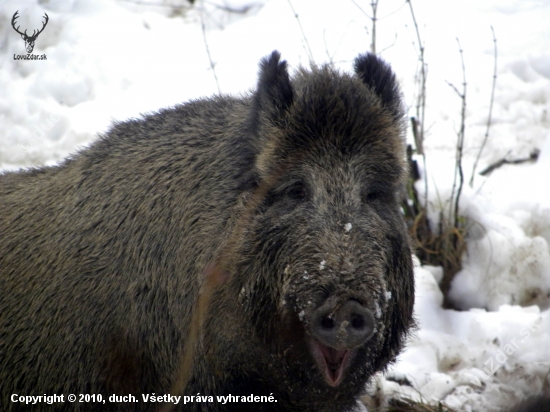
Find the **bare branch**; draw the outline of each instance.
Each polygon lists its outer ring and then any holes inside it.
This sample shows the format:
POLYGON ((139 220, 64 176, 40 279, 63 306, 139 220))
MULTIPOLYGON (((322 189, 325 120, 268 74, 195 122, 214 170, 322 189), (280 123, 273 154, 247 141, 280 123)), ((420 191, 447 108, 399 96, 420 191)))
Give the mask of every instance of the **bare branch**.
POLYGON ((473 187, 475 172, 482 153, 488 139, 492 118, 493 105, 494 101, 494 97, 496 85, 497 75, 497 41, 494 30, 493 26, 491 26, 491 30, 493 35, 494 51, 494 58, 493 77, 491 93, 489 111, 486 129, 485 135, 481 146, 478 152, 472 171, 471 178, 469 183, 471 188, 473 187))
MULTIPOLYGON (((326 40, 326 29, 323 30, 323 38, 325 47, 325 51, 331 65, 335 65, 334 57, 340 48, 343 42, 350 25, 353 22, 348 22, 346 29, 343 33, 337 45, 332 53, 333 54, 330 54, 326 40)), ((349 60, 344 62, 349 63, 349 60)), ((341 64, 342 61, 337 62, 341 64)))
POLYGON ((372 17, 360 6, 359 5, 355 0, 351 0, 354 5, 366 16, 370 19, 372 20, 372 17))
MULTIPOLYGON (((402 4, 391 12, 384 16, 378 18, 378 20, 382 20, 395 14, 408 3, 409 0, 405 0, 402 4)), ((355 0, 351 0, 352 2, 364 15, 370 19, 372 19, 372 17, 364 10, 363 10, 355 0)))
POLYGON ((425 117, 426 95, 427 63, 426 65, 424 54, 425 50, 420 34, 420 32, 415 15, 411 0, 407 0, 410 10, 417 38, 418 46, 418 58, 420 65, 420 73, 418 81, 419 85, 418 95, 416 105, 416 119, 413 121, 416 126, 415 134, 415 139, 418 153, 423 156, 424 174, 424 182, 425 188, 424 201, 425 207, 427 207, 428 201, 428 184, 425 153, 423 147, 423 143, 425 135, 425 117))
POLYGON ((467 88, 465 68, 463 53, 458 37, 457 40, 461 60, 462 72, 463 76, 462 89, 462 93, 451 83, 447 82, 455 91, 462 100, 461 115, 461 125, 458 134, 456 155, 455 174, 451 194, 451 202, 449 214, 449 222, 454 221, 454 227, 458 229, 459 221, 459 201, 464 181, 464 177, 462 165, 463 148, 464 144, 465 132, 466 104, 466 92, 467 88), (459 180, 457 189, 457 176, 459 180))
POLYGON ((381 54, 385 51, 393 47, 396 43, 397 37, 398 37, 396 32, 394 38, 393 43, 381 50, 379 54, 381 54))
POLYGON ((419 134, 419 122, 417 118, 413 116, 410 120, 411 120, 411 124, 413 136, 415 143, 417 153, 421 155, 424 155, 423 142, 420 137, 419 134))
POLYGON ((334 64, 333 61, 333 55, 330 55, 326 41, 326 29, 324 29, 323 32, 323 40, 325 48, 325 51, 328 58, 331 66, 335 65, 334 64))
POLYGON ((462 94, 461 93, 455 85, 446 80, 446 83, 455 91, 458 96, 462 98, 462 94))
POLYGON ((214 76, 219 94, 221 94, 221 91, 218 79, 215 68, 215 65, 212 59, 206 35, 206 31, 205 27, 204 20, 201 12, 201 26, 203 37, 204 42, 206 50, 209 60, 210 66, 214 76))
POLYGON ((377 14, 378 0, 373 0, 371 1, 372 13, 372 25, 371 46, 371 52, 376 55, 376 30, 377 14))
POLYGON ((306 47, 306 51, 308 52, 308 56, 311 62, 312 61, 313 63, 313 57, 311 49, 308 41, 300 21, 299 16, 296 12, 290 0, 287 0, 289 5, 290 6, 299 26, 302 33, 303 39, 305 43, 306 47))
POLYGON ((490 165, 486 168, 482 170, 479 174, 483 176, 490 174, 491 172, 505 164, 519 164, 529 162, 534 162, 538 159, 540 152, 538 149, 534 149, 530 154, 531 155, 527 158, 509 160, 505 158, 501 159, 498 161, 490 165))
POLYGON ((371 53, 376 54, 376 23, 378 19, 377 14, 378 0, 371 0, 372 15, 369 15, 355 0, 351 0, 354 5, 368 18, 372 21, 371 44, 371 53))

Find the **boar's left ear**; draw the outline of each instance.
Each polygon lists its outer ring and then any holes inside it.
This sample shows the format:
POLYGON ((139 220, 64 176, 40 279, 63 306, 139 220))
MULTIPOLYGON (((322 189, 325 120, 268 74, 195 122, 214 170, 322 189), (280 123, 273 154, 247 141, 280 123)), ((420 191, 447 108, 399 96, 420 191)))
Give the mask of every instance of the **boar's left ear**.
POLYGON ((253 103, 253 117, 256 122, 259 121, 259 117, 264 113, 276 124, 282 119, 294 100, 294 91, 290 81, 286 61, 280 61, 280 53, 274 50, 271 55, 261 60, 258 84, 253 103))
POLYGON ((370 53, 366 53, 357 57, 354 62, 354 68, 355 72, 363 82, 379 96, 383 105, 389 110, 396 121, 401 121, 404 115, 404 112, 401 99, 401 93, 395 76, 389 65, 375 55, 370 53))

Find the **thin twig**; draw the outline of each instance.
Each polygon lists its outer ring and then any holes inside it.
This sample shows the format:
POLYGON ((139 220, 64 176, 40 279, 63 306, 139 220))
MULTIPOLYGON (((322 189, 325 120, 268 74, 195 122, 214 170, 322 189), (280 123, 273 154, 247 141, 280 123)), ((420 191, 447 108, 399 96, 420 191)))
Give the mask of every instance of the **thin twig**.
POLYGON ((456 86, 448 81, 445 82, 455 91, 455 93, 460 97, 462 97, 462 94, 461 93, 456 86))
POLYGON ((371 19, 371 16, 364 10, 363 9, 355 0, 351 0, 354 5, 366 16, 370 19, 371 19))
POLYGON ((226 5, 221 5, 205 0, 200 1, 205 4, 208 4, 220 10, 226 11, 230 13, 239 14, 246 14, 253 6, 254 8, 254 4, 242 5, 244 6, 238 7, 233 7, 226 5))
POLYGON ((366 12, 355 0, 351 0, 354 5, 369 19, 372 21, 371 47, 371 52, 375 54, 380 54, 386 50, 394 46, 397 38, 397 33, 395 36, 394 42, 379 52, 377 52, 376 43, 376 22, 383 19, 388 17, 394 14, 402 8, 409 1, 406 0, 403 4, 393 11, 387 15, 383 17, 378 17, 377 11, 379 0, 371 0, 370 4, 373 11, 372 15, 366 12))
POLYGON ((325 51, 330 63, 330 66, 334 66, 333 59, 333 55, 330 55, 326 41, 326 29, 324 29, 323 32, 323 40, 325 48, 325 51))
POLYGON ((370 15, 354 0, 352 0, 352 3, 368 18, 372 21, 371 44, 371 53, 376 54, 376 23, 378 19, 377 14, 378 0, 372 0, 370 4, 372 9, 372 15, 370 15))
POLYGON ((455 202, 455 222, 454 227, 458 229, 459 219, 459 202, 464 181, 464 177, 462 165, 462 160, 465 135, 466 102, 466 94, 467 88, 465 66, 464 61, 463 50, 457 37, 457 41, 460 52, 463 77, 463 90, 462 99, 461 122, 460 136, 457 151, 457 168, 460 179, 455 202))
POLYGON ((419 122, 417 118, 413 116, 410 118, 411 122, 411 126, 416 148, 418 154, 423 155, 424 153, 423 147, 423 143, 420 137, 419 132, 419 122))
MULTIPOLYGON (((352 22, 348 22, 348 23, 345 30, 342 34, 339 41, 331 55, 329 51, 327 43, 326 42, 326 29, 323 30, 323 38, 325 46, 325 51, 329 60, 331 65, 332 65, 333 67, 336 62, 334 61, 334 57, 340 48, 348 31, 349 27, 352 22)), ((344 61, 340 61, 337 63, 341 63, 344 61)), ((349 63, 349 60, 344 62, 349 63)))
POLYGON ((464 179, 462 164, 463 148, 464 144, 465 132, 466 102, 466 92, 467 88, 465 68, 463 53, 458 37, 457 40, 461 61, 463 77, 462 88, 462 93, 451 83, 447 82, 454 90, 462 100, 461 115, 461 125, 458 133, 456 159, 455 174, 451 194, 451 207, 449 213, 449 222, 454 222, 454 227, 458 229, 459 219, 459 201, 463 185, 464 179), (459 179, 458 188, 457 187, 457 174, 459 179))
POLYGON ((481 146, 478 152, 473 168, 470 181, 470 187, 473 187, 475 172, 482 153, 488 139, 492 118, 492 114, 496 84, 497 76, 497 41, 494 30, 493 26, 491 26, 491 30, 493 35, 494 49, 494 60, 493 77, 491 93, 489 112, 488 117, 485 135, 481 146))
POLYGON ((314 61, 312 53, 310 46, 300 21, 299 16, 296 12, 290 0, 287 0, 289 5, 290 6, 299 26, 302 33, 303 39, 307 48, 308 56, 311 62, 313 62, 314 61))
POLYGON ((201 26, 203 37, 204 42, 206 50, 209 60, 211 69, 213 73, 216 83, 218 89, 218 93, 221 94, 221 90, 216 72, 215 67, 215 65, 212 59, 206 35, 206 31, 205 27, 204 20, 201 13, 201 26))
MULTIPOLYGON (((378 18, 378 20, 382 20, 395 14, 408 3, 409 0, 405 0, 402 4, 391 12, 384 16, 378 18)), ((354 5, 366 16, 370 19, 372 19, 372 18, 367 12, 363 10, 355 0, 351 0, 354 5)))
POLYGON ((424 173, 424 184, 425 186, 424 201, 425 208, 428 204, 428 182, 427 175, 426 158, 423 145, 425 134, 425 120, 426 90, 427 68, 424 55, 425 49, 423 44, 411 1, 407 0, 410 10, 417 37, 419 54, 418 57, 420 64, 420 81, 416 109, 416 140, 417 152, 423 157, 424 173))
POLYGON ((537 148, 530 153, 529 158, 516 159, 510 160, 506 159, 506 157, 490 165, 478 173, 483 176, 490 174, 491 172, 505 164, 519 164, 527 162, 536 162, 539 156, 540 152, 537 148))
POLYGON ((122 0, 124 1, 135 4, 137 6, 148 6, 159 7, 175 9, 191 9, 193 5, 194 4, 190 2, 190 6, 178 6, 170 4, 163 3, 157 2, 151 2, 139 0, 122 0))
POLYGON ((397 37, 397 33, 395 33, 394 39, 392 44, 389 45, 383 49, 379 52, 380 55, 385 51, 393 47, 394 46, 395 46, 398 35, 397 37))
POLYGON ((372 13, 372 25, 371 46, 371 52, 376 55, 376 30, 377 14, 378 0, 373 0, 371 1, 372 13))

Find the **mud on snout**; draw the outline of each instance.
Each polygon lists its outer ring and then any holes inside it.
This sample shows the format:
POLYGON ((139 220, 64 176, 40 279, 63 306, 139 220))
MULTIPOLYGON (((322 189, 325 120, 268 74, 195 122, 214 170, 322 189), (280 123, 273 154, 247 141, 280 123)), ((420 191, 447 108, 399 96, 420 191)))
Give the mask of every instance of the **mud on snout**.
POLYGON ((320 374, 329 386, 336 387, 342 383, 352 364, 358 350, 370 346, 377 346, 383 339, 379 333, 384 330, 382 313, 386 310, 389 293, 385 289, 383 282, 382 268, 356 268, 346 259, 331 259, 325 256, 320 258, 317 267, 308 266, 301 264, 287 265, 285 269, 285 284, 283 288, 283 306, 285 311, 294 312, 304 327, 309 352, 320 374))

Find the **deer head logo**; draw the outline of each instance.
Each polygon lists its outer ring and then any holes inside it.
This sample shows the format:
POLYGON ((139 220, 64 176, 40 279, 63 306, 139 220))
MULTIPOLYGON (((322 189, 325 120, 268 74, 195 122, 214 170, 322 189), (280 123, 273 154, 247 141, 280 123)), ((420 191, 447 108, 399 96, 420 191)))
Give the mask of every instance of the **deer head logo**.
POLYGON ((28 54, 32 53, 34 46, 36 40, 39 34, 43 31, 49 20, 48 14, 44 13, 45 20, 43 23, 43 27, 37 32, 33 29, 33 34, 30 36, 27 35, 27 29, 23 34, 19 29, 20 26, 16 27, 15 28, 16 20, 18 17, 18 11, 16 11, 13 16, 12 21, 12 26, 17 33, 19 33, 25 42, 25 46, 28 54))

